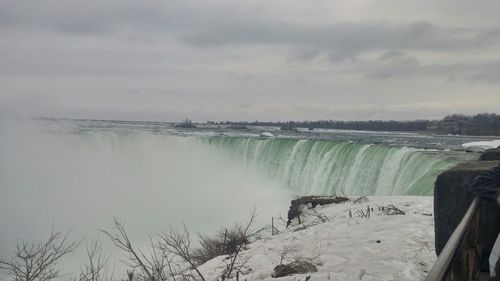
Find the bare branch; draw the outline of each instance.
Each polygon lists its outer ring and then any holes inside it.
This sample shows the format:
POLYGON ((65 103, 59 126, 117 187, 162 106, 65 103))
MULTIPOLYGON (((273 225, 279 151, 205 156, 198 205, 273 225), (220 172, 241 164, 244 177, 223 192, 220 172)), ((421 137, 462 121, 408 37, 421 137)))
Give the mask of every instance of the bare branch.
POLYGON ((125 263, 134 269, 139 267, 143 276, 148 280, 157 280, 153 274, 152 270, 145 264, 150 263, 144 259, 144 254, 134 248, 130 240, 126 231, 123 223, 118 221, 115 217, 114 222, 114 227, 117 233, 112 233, 105 230, 99 230, 109 237, 116 247, 126 252, 129 256, 130 263, 125 263))
POLYGON ((163 252, 165 256, 172 254, 181 259, 182 262, 190 266, 196 273, 201 280, 205 281, 203 274, 198 270, 197 265, 194 260, 192 256, 193 254, 193 250, 191 246, 191 235, 184 224, 182 229, 171 226, 169 232, 160 234, 159 237, 158 248, 163 252))
POLYGON ((283 264, 283 260, 284 261, 289 258, 290 258, 290 256, 295 254, 297 253, 297 249, 295 247, 287 245, 285 245, 282 250, 280 256, 280 265, 283 264))
POLYGON ((23 240, 18 240, 14 255, 9 259, 0 259, 0 270, 16 281, 48 281, 60 276, 57 264, 60 259, 66 255, 74 251, 79 245, 81 241, 69 241, 69 233, 65 233, 55 232, 53 227, 46 242, 30 242, 23 240))
POLYGON ((313 221, 314 224, 319 223, 325 223, 330 221, 330 219, 324 214, 319 212, 314 208, 312 209, 313 213, 312 215, 317 218, 313 221))
MULTIPOLYGON (((232 255, 231 253, 229 260, 229 264, 227 268, 226 278, 230 278, 230 277, 232 273, 235 268, 235 264, 237 266, 239 271, 245 265, 248 260, 249 259, 245 260, 238 265, 237 263, 238 257, 241 252, 241 251, 245 249, 245 244, 241 244, 237 245, 236 250, 232 255)), ((241 237, 248 237, 251 233, 250 231, 256 217, 256 211, 257 210, 253 209, 249 220, 245 227, 246 228, 239 227, 241 237)))
POLYGON ((101 281, 112 280, 112 276, 108 271, 108 262, 109 258, 103 256, 101 243, 97 240, 93 240, 86 243, 86 248, 88 263, 81 269, 80 274, 77 281, 101 281))

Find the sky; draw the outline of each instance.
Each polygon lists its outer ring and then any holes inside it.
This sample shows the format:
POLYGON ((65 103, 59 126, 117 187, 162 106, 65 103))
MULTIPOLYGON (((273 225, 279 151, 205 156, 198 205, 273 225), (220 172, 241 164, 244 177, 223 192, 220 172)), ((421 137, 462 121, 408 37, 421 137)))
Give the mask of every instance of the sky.
POLYGON ((35 1, 0 0, 0 116, 45 117, 169 121, 177 121, 187 118, 197 121, 248 120, 308 120, 327 119, 346 120, 391 119, 400 120, 441 118, 452 113, 500 112, 500 0, 471 1, 461 0, 314 0, 254 0, 250 1, 222 0, 90 0, 86 1, 56 0, 35 1))

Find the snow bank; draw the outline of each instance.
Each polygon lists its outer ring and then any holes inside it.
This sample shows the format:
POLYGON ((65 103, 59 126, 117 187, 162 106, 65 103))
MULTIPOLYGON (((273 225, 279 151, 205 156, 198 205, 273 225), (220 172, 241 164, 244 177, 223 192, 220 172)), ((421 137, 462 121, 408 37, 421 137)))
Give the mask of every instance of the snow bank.
MULTIPOLYGON (((311 281, 318 280, 423 280, 435 261, 434 246, 434 227, 432 213, 433 197, 416 197, 408 196, 400 197, 390 196, 382 197, 369 197, 367 202, 356 204, 350 202, 322 207, 318 206, 315 210, 306 210, 300 226, 297 221, 277 235, 264 237, 249 245, 249 249, 241 253, 241 261, 247 261, 242 268, 244 275, 240 275, 240 280, 305 280, 306 276, 311 275, 311 281), (296 259, 308 260, 317 266, 319 272, 291 276, 275 279, 271 277, 274 267, 279 264, 284 249, 292 250, 285 257, 283 263, 289 263, 296 259), (406 213, 405 215, 388 215, 380 208, 392 205, 406 213), (365 215, 370 207, 370 217, 364 217, 362 211, 365 215)), ((216 280, 227 264, 226 256, 220 256, 206 263, 199 268, 207 280, 216 280)))
POLYGON ((494 140, 492 141, 487 141, 471 142, 462 144, 462 146, 466 151, 477 152, 482 152, 488 149, 500 147, 500 140, 494 140))

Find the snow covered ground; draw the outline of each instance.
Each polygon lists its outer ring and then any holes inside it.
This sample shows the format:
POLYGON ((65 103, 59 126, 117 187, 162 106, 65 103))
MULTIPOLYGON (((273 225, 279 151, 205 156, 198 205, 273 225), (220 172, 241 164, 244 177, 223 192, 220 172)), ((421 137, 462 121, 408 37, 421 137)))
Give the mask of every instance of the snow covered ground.
MULTIPOLYGON (((401 196, 373 196, 360 203, 349 202, 318 207, 314 210, 306 210, 300 226, 296 220, 288 229, 282 228, 280 234, 272 236, 268 235, 250 244, 248 249, 240 254, 239 262, 246 261, 242 271, 246 274, 240 276, 240 280, 304 280, 310 275, 312 280, 406 280, 423 280, 436 259, 434 251, 434 226, 432 213, 433 197, 401 196), (284 248, 291 252, 284 257, 283 264, 289 263, 297 259, 309 261, 317 266, 318 271, 314 273, 300 274, 275 279, 271 277, 274 267, 279 264, 284 248), (387 212, 389 204, 405 212, 405 215, 389 215, 380 208, 384 207, 387 212), (370 207, 370 217, 365 217, 366 213, 370 207)), ((227 256, 221 256, 208 261, 199 268, 207 280, 216 280, 228 263, 227 256)))

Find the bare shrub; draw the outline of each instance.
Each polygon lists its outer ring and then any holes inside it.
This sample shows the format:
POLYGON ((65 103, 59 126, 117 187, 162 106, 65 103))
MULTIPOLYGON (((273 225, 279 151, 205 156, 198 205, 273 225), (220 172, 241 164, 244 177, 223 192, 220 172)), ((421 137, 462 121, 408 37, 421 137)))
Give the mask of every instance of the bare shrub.
POLYGON ((380 210, 386 215, 403 215, 407 214, 403 211, 394 206, 395 205, 389 204, 391 205, 379 207, 379 211, 380 210))
POLYGON ((282 249, 281 253, 280 254, 280 263, 278 264, 282 265, 284 261, 285 261, 291 258, 297 253, 297 249, 294 247, 289 245, 285 245, 282 249))
POLYGON ((198 264, 202 264, 209 260, 213 259, 215 257, 223 255, 229 255, 235 253, 241 245, 247 245, 250 241, 250 237, 244 235, 239 225, 235 224, 235 225, 229 228, 224 228, 219 230, 213 237, 206 235, 202 234, 198 234, 200 242, 200 246, 193 251, 193 257, 194 261, 198 264))
MULTIPOLYGON (((252 231, 251 227, 255 219, 255 211, 253 211, 247 225, 236 224, 232 227, 221 230, 214 237, 198 234, 200 241, 200 247, 195 250, 192 246, 192 237, 185 225, 181 228, 171 226, 168 232, 164 232, 150 238, 150 250, 147 254, 133 246, 122 223, 114 219, 114 233, 102 230, 112 241, 116 246, 128 254, 128 260, 124 263, 131 269, 128 273, 128 281, 159 281, 172 280, 177 281, 198 280, 205 281, 205 277, 198 269, 199 265, 217 256, 228 255, 226 267, 220 276, 224 280, 230 278, 231 274, 236 272, 237 276, 241 273, 245 274, 243 269, 248 259, 239 255, 260 231, 252 231)), ((78 280, 82 281, 100 281, 98 280, 78 280)))
POLYGON ((75 281, 104 281, 113 279, 113 273, 108 271, 108 257, 103 256, 101 243, 97 240, 93 240, 86 243, 86 251, 88 260, 88 264, 85 265, 81 268, 80 273, 78 278, 75 278, 75 281))
POLYGON ((363 197, 360 197, 354 200, 353 203, 354 204, 360 204, 369 202, 369 199, 365 196, 361 196, 363 197))
POLYGON ((369 212, 366 212, 362 210, 356 210, 356 212, 355 212, 357 216, 357 217, 364 218, 369 218, 370 215, 369 212))
POLYGON ((330 220, 325 214, 319 212, 315 209, 312 209, 313 213, 311 215, 315 217, 314 221, 311 223, 315 224, 324 223, 331 221, 330 220))
MULTIPOLYGON (((171 263, 178 264, 177 262, 184 263, 185 264, 195 271, 200 280, 205 281, 205 279, 201 272, 198 270, 197 265, 193 258, 193 250, 191 244, 191 238, 190 234, 185 225, 181 229, 171 226, 169 232, 163 233, 158 236, 159 240, 156 246, 161 252, 163 256, 167 257, 173 254, 177 259, 177 261, 170 259, 171 263)), ((190 275, 183 275, 184 277, 189 278, 198 279, 194 276, 190 275)))
MULTIPOLYGON (((362 218, 369 218, 371 216, 371 212, 374 210, 368 206, 367 207, 366 211, 359 209, 355 211, 356 216, 362 218)), ((349 212, 349 216, 351 219, 352 215, 351 211, 349 211, 349 212)))
MULTIPOLYGON (((241 252, 246 249, 248 243, 236 243, 234 246, 234 253, 230 254, 227 260, 226 268, 221 275, 221 279, 224 280, 231 278, 233 272, 237 273, 236 274, 237 280, 239 279, 239 274, 246 274, 243 270, 248 262, 249 256, 241 258, 241 252)), ((250 239, 259 233, 262 229, 256 231, 252 231, 252 226, 255 221, 256 217, 256 212, 257 211, 253 210, 248 221, 245 226, 237 223, 233 228, 237 230, 237 237, 244 238, 245 241, 250 241, 250 239)), ((238 240, 241 242, 242 240, 238 240)))
POLYGON ((132 270, 127 272, 129 281, 135 280, 156 281, 162 281, 167 280, 172 268, 169 263, 171 260, 162 252, 160 252, 156 249, 155 244, 150 236, 150 241, 151 251, 149 257, 144 254, 141 250, 135 248, 129 238, 124 225, 115 218, 114 221, 114 225, 115 233, 109 232, 105 230, 100 230, 109 237, 116 247, 125 252, 128 256, 128 260, 123 262, 132 270))
POLYGON ((65 233, 55 232, 53 228, 48 239, 43 242, 29 242, 21 239, 17 243, 14 255, 9 259, 0 259, 0 269, 14 281, 48 281, 60 276, 60 271, 57 267, 57 263, 61 260, 61 258, 75 250, 79 245, 80 241, 71 241, 69 238, 69 233, 65 233))
POLYGON ((271 230, 271 234, 274 235, 278 234, 282 232, 278 227, 281 227, 281 229, 286 229, 287 227, 287 219, 286 221, 283 217, 279 216, 280 217, 273 217, 272 220, 271 230))
POLYGON ((251 216, 247 224, 243 225, 236 223, 232 226, 228 228, 222 228, 213 236, 198 234, 200 241, 200 246, 193 251, 192 259, 199 265, 202 264, 218 256, 225 255, 231 255, 236 254, 240 251, 245 250, 247 245, 254 240, 258 238, 259 233, 268 228, 266 227, 254 231, 251 228, 256 216, 255 210, 251 212, 251 216))
POLYGON ((211 237, 207 235, 203 234, 198 234, 200 247, 193 250, 193 259, 196 264, 202 264, 211 259, 219 255, 223 255, 225 246, 224 245, 224 238, 221 239, 220 235, 218 232, 215 237, 211 237))

